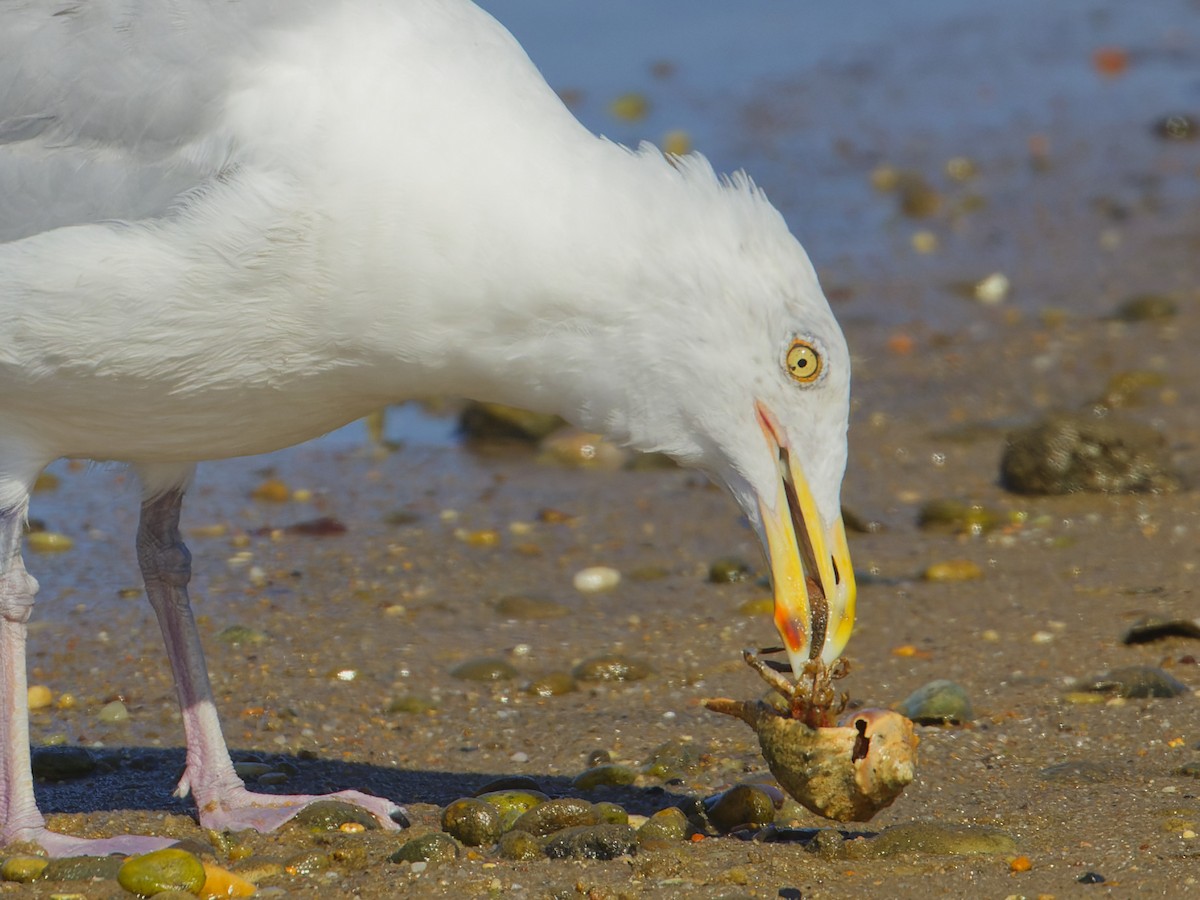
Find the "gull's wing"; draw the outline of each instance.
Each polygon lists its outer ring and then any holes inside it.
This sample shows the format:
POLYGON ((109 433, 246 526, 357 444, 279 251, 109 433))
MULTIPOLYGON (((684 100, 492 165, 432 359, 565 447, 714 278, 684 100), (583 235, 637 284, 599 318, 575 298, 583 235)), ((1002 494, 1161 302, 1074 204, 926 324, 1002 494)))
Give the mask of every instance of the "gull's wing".
POLYGON ((0 242, 15 240, 56 227, 115 219, 142 219, 162 214, 179 194, 202 183, 226 164, 231 150, 215 132, 238 66, 254 65, 256 52, 282 22, 295 23, 312 7, 303 0, 287 3, 216 0, 4 0, 0 5, 0 242))

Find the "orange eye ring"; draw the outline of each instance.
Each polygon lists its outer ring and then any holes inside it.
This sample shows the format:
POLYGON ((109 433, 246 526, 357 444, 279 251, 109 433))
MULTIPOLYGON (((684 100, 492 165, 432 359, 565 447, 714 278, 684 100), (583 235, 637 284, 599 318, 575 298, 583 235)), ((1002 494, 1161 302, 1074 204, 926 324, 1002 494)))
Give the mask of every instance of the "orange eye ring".
POLYGON ((800 339, 795 339, 790 346, 785 357, 785 362, 788 373, 794 380, 802 384, 809 384, 815 381, 821 373, 823 366, 821 354, 810 342, 800 339))

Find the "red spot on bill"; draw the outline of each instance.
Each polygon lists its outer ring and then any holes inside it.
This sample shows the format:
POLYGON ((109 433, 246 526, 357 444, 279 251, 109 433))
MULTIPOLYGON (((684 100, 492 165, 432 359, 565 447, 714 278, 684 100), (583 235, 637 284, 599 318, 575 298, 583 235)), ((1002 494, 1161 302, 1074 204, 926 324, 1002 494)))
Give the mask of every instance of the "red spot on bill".
POLYGON ((799 651, 805 647, 807 638, 804 622, 795 616, 777 613, 775 621, 788 649, 792 651, 799 651))

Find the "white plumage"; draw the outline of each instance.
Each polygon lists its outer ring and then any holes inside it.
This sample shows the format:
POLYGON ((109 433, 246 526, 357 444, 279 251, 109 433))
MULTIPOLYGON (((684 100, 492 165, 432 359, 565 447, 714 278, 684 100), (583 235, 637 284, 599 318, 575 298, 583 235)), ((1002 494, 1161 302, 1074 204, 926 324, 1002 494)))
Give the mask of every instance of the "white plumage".
MULTIPOLYGON (((730 488, 766 542, 776 583, 777 621, 797 667, 811 653, 832 661, 846 642, 853 618, 853 584, 837 502, 845 455, 849 376, 848 351, 806 256, 770 203, 742 176, 720 181, 700 157, 669 161, 651 147, 634 152, 593 136, 574 120, 505 29, 466 0, 295 0, 286 4, 192 0, 19 0, 0 9, 0 638, 4 652, 0 697, 13 699, 0 723, 0 753, 24 754, 24 626, 35 588, 19 556, 20 529, 33 479, 48 462, 63 456, 128 461, 142 477, 145 500, 137 544, 150 599, 162 622, 185 712, 189 759, 181 790, 192 790, 208 827, 274 827, 311 798, 262 798, 245 792, 230 770, 186 602, 187 558, 176 527, 181 499, 197 462, 291 446, 404 397, 451 393, 536 408, 703 468, 730 488), (797 341, 816 355, 803 378, 787 365, 797 341)), ((0 840, 37 839, 53 852, 78 852, 81 844, 45 831, 27 785, 26 759, 0 780, 0 840)), ((392 804, 358 797, 383 819, 392 804)))

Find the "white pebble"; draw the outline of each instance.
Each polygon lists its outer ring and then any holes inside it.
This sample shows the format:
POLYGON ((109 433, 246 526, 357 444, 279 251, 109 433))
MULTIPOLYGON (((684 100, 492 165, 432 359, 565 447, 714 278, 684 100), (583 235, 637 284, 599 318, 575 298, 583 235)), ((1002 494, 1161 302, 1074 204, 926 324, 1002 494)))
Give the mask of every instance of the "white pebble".
POLYGON ((592 593, 610 590, 620 582, 621 576, 619 571, 613 568, 605 566, 594 566, 585 568, 577 572, 573 579, 574 587, 579 591, 585 593, 592 593))
POLYGON ((517 763, 523 763, 528 762, 529 758, 528 754, 521 751, 513 753, 510 757, 510 761, 517 763))

